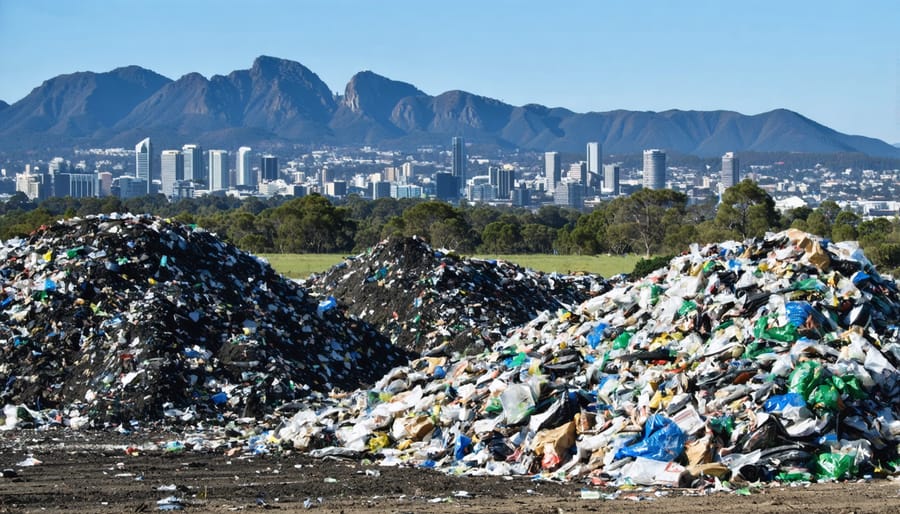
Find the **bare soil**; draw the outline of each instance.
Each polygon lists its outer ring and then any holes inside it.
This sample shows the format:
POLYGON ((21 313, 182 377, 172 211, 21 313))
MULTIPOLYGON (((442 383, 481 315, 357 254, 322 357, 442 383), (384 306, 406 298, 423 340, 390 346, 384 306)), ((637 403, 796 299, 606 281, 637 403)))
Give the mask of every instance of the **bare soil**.
POLYGON ((276 510, 283 512, 359 513, 363 512, 418 513, 468 512, 569 513, 596 512, 738 513, 811 512, 841 513, 858 512, 900 513, 900 482, 889 478, 858 482, 773 486, 752 490, 748 496, 697 489, 641 488, 619 492, 617 499, 582 499, 582 490, 612 494, 614 489, 602 489, 583 483, 561 483, 527 478, 451 476, 430 470, 373 466, 364 461, 318 460, 293 452, 252 455, 239 448, 221 448, 208 452, 164 452, 157 448, 171 438, 165 434, 139 440, 113 434, 87 434, 71 435, 11 432, 0 438, 0 512, 143 512, 162 511, 159 501, 175 495, 186 513, 276 510), (30 466, 20 466, 29 456, 41 463, 30 466))

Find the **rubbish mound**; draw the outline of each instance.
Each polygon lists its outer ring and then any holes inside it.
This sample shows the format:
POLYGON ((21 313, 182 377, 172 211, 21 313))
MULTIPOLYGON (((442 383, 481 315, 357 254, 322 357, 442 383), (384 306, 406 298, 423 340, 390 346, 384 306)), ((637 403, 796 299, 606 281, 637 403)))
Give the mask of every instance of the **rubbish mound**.
MULTIPOLYGON (((55 410, 51 418, 75 425, 173 418, 185 421, 230 413, 240 416, 259 416, 288 401, 304 397, 312 391, 354 389, 373 382, 391 368, 409 360, 369 326, 321 307, 294 282, 276 274, 268 264, 196 227, 154 217, 115 214, 67 220, 38 230, 26 239, 10 239, 0 248, 2 291, 0 298, 0 378, 2 402, 40 411, 55 410)), ((31 411, 13 408, 6 416, 8 427, 31 411)))
POLYGON ((537 317, 490 351, 473 357, 423 357, 386 375, 373 387, 340 399, 322 397, 287 421, 277 434, 283 441, 317 456, 365 456, 384 465, 412 465, 471 475, 531 475, 608 486, 662 485, 719 488, 774 481, 837 480, 898 472, 900 432, 900 294, 894 281, 880 276, 854 243, 831 243, 798 231, 787 231, 760 239, 697 247, 641 280, 621 283, 575 308, 537 317))
POLYGON ((459 257, 444 250, 433 249, 421 238, 394 237, 381 242, 362 254, 348 259, 321 275, 312 277, 303 284, 315 295, 334 298, 346 307, 346 312, 376 326, 397 346, 420 353, 437 353, 457 351, 478 353, 503 338, 508 330, 526 323, 543 311, 576 305, 610 287, 603 279, 592 275, 574 276, 538 272, 501 261, 459 257))

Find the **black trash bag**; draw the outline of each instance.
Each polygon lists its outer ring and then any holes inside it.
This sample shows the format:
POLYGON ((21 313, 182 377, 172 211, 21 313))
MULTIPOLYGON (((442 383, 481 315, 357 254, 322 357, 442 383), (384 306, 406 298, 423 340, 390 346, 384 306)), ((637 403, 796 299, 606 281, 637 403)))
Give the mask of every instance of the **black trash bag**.
POLYGON ((531 416, 531 422, 532 428, 536 431, 555 428, 573 420, 576 414, 580 412, 580 405, 578 401, 576 393, 564 389, 554 402, 545 410, 531 416))

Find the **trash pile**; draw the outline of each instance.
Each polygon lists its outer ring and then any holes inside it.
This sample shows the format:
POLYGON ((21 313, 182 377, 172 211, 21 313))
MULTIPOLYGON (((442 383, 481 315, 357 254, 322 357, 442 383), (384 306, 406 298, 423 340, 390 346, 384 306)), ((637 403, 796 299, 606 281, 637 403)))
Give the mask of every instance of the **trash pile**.
MULTIPOLYGON (((281 442, 318 456, 367 457, 386 465, 412 465, 465 474, 515 475, 538 474, 551 479, 580 480, 599 486, 687 485, 847 479, 900 471, 897 446, 900 441, 900 294, 894 281, 881 277, 854 243, 831 243, 794 230, 752 240, 697 247, 639 281, 624 282, 574 308, 543 313, 489 350, 474 356, 426 356, 391 371, 372 387, 341 398, 320 396, 290 418, 277 432, 281 442)), ((400 270, 373 266, 369 277, 379 281, 401 280, 400 270)))
POLYGON ((356 388, 376 380, 393 367, 409 359, 367 325, 321 306, 295 283, 275 273, 268 264, 225 243, 198 227, 146 216, 114 215, 70 219, 39 230, 26 239, 9 240, 0 247, 2 292, 0 296, 0 398, 5 404, 5 429, 43 415, 42 421, 77 427, 138 420, 196 420, 222 416, 256 417, 272 412, 275 407, 313 392, 356 388))
POLYGON ((604 280, 593 275, 577 276, 533 271, 502 261, 459 257, 445 250, 432 249, 423 239, 394 237, 380 243, 362 254, 347 259, 322 275, 312 277, 304 283, 311 293, 323 298, 335 298, 350 314, 374 325, 397 346, 420 353, 479 352, 504 338, 509 329, 523 325, 543 311, 574 306, 610 288, 604 280))

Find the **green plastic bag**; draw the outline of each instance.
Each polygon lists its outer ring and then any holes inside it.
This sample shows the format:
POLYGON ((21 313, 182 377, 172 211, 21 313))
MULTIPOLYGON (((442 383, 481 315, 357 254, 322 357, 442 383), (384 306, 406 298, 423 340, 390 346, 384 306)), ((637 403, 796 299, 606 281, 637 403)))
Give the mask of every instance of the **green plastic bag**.
POLYGON ((758 339, 766 339, 791 343, 795 342, 799 337, 797 330, 793 325, 788 324, 783 327, 767 327, 771 316, 762 316, 757 322, 754 328, 754 336, 758 339))
POLYGON ((821 384, 812 391, 808 399, 809 403, 813 405, 815 409, 822 409, 830 411, 835 411, 839 409, 840 395, 837 389, 831 384, 821 384))
POLYGON ((815 278, 806 278, 808 279, 798 280, 792 284, 792 289, 800 291, 824 291, 826 288, 822 282, 815 278))
POLYGON ((784 482, 809 482, 813 476, 810 473, 801 471, 784 471, 775 476, 777 481, 784 482))
POLYGON ((613 345, 613 349, 618 350, 627 348, 633 333, 625 331, 618 336, 614 340, 613 345))
POLYGON ((735 427, 733 416, 722 416, 710 419, 710 426, 715 433, 731 435, 735 427))
POLYGON ((868 396, 855 376, 846 375, 844 376, 835 376, 831 377, 831 382, 836 389, 842 394, 846 394, 855 399, 862 399, 868 396))
POLYGON ((839 480, 847 478, 851 478, 856 474, 855 457, 851 454, 824 453, 817 456, 816 469, 816 476, 819 481, 828 480, 839 480))
POLYGON ((697 309, 697 304, 694 302, 689 300, 685 300, 682 304, 678 311, 678 317, 683 317, 689 313, 697 309))
POLYGON ((821 365, 814 361, 805 361, 798 364, 789 376, 789 391, 799 394, 805 399, 809 401, 810 396, 816 387, 822 383, 822 369, 821 365))

